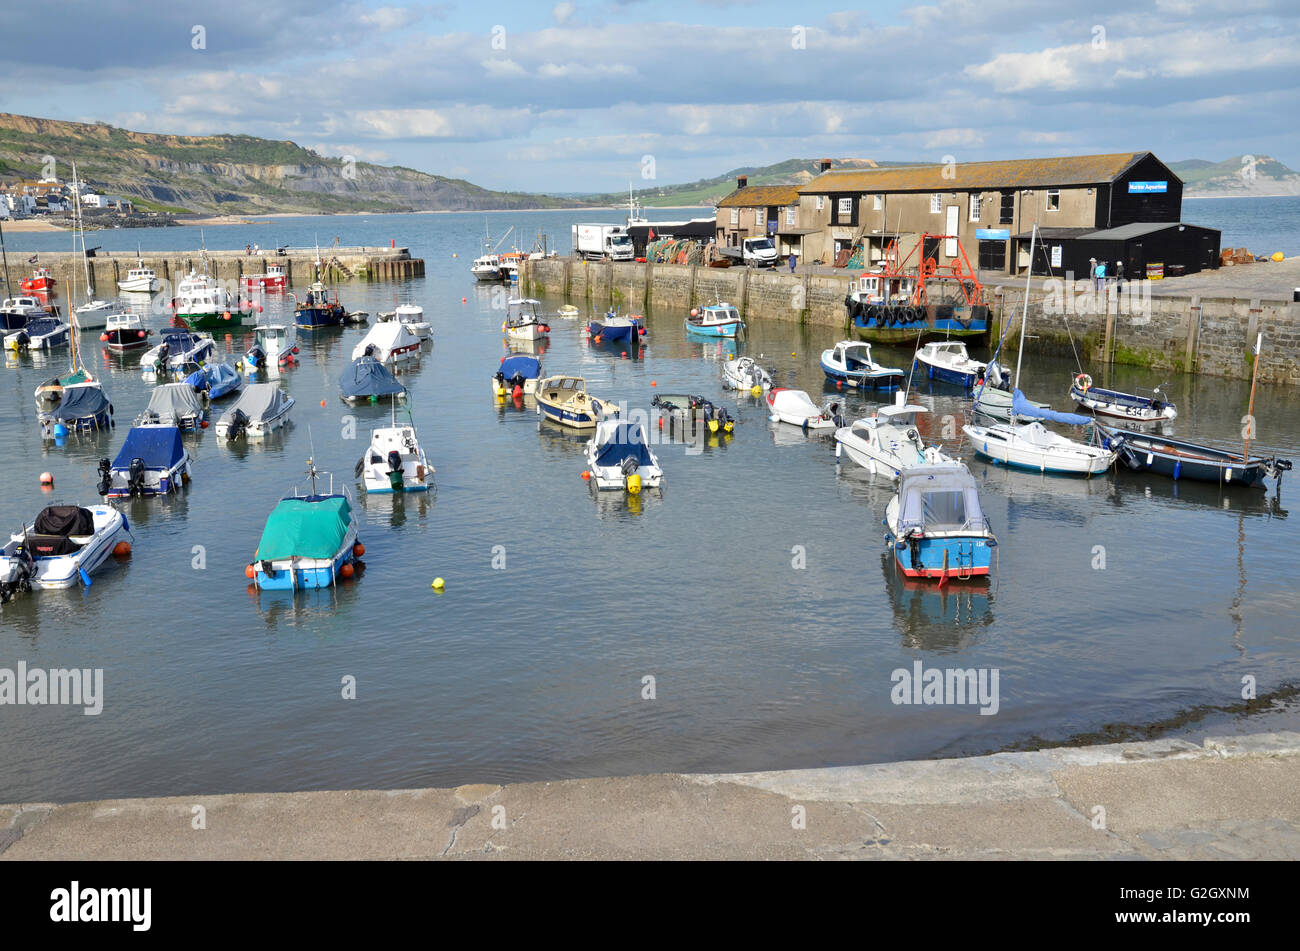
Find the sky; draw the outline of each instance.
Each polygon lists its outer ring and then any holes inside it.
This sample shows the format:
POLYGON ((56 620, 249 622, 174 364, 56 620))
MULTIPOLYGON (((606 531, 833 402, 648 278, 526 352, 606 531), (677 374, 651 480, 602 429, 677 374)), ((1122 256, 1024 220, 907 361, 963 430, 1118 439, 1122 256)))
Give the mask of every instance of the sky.
POLYGON ((792 158, 846 157, 935 162, 1149 150, 1167 161, 1268 155, 1300 169, 1300 3, 1295 0, 1100 0, 1056 7, 1038 0, 942 0, 927 4, 784 2, 601 0, 390 3, 343 0, 225 0, 215 3, 97 0, 58 3, 57 31, 46 17, 43 38, 23 35, 32 7, 0 0, 7 34, 0 60, 0 111, 178 134, 239 133, 294 141, 324 154, 406 166, 502 190, 587 193, 683 182, 792 158))

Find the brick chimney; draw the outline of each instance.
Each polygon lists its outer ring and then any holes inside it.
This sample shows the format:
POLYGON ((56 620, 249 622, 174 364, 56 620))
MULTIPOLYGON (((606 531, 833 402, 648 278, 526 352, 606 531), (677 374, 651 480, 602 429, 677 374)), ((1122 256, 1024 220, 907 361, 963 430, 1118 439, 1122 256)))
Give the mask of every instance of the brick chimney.
POLYGON ((742 189, 747 187, 747 175, 738 175, 736 180, 738 189, 742 189))
POLYGON ((819 170, 824 173, 830 170, 832 165, 832 160, 828 158, 822 158, 819 163, 819 170))

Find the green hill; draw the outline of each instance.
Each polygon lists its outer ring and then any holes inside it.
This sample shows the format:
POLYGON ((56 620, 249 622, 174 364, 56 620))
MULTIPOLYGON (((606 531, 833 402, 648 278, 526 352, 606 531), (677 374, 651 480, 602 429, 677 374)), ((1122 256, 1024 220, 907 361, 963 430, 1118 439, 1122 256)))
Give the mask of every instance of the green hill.
POLYGON ((1264 155, 1252 156, 1237 156, 1218 162, 1195 159, 1169 163, 1169 168, 1184 180, 1184 197, 1270 196, 1300 194, 1300 175, 1276 159, 1264 155))

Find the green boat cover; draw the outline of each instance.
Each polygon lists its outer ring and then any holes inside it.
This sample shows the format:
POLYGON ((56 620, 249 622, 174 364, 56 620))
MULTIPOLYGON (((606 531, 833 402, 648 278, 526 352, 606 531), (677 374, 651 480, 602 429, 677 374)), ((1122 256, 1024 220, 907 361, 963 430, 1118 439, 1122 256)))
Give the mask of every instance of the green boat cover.
POLYGON ((310 500, 306 498, 290 498, 281 500, 268 518, 254 560, 276 560, 293 558, 331 559, 340 549, 351 523, 351 510, 348 500, 341 496, 324 496, 310 500))

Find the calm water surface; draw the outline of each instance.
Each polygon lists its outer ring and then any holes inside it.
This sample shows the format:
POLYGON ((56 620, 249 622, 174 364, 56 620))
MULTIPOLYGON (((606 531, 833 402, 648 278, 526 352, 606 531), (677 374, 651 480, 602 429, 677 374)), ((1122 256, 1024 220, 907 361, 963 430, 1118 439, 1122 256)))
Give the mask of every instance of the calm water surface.
MULTIPOLYGON (((362 329, 304 335, 302 365, 282 378, 297 402, 289 430, 261 446, 226 448, 211 431, 186 439, 197 460, 193 485, 181 498, 125 504, 137 541, 129 561, 108 563, 90 589, 31 594, 0 611, 0 666, 103 667, 107 700, 98 718, 62 707, 0 707, 0 801, 327 788, 432 786, 650 772, 787 768, 984 752, 1034 740, 1060 741, 1116 723, 1144 724, 1239 700, 1242 676, 1255 676, 1261 693, 1300 680, 1291 564, 1297 533, 1286 506, 1299 485, 1246 493, 1121 473, 1086 482, 1005 471, 972 460, 986 510, 1002 542, 996 581, 947 591, 902 582, 883 555, 880 521, 892 487, 848 463, 838 467, 831 441, 770 424, 756 401, 724 394, 719 381, 722 346, 685 341, 679 313, 650 314, 649 346, 628 355, 586 343, 577 322, 555 321, 543 368, 586 375, 593 392, 646 408, 655 393, 697 392, 738 411, 736 435, 689 454, 682 445, 656 447, 667 476, 662 496, 594 498, 583 479, 582 439, 539 426, 532 409, 494 406, 488 380, 504 352, 498 296, 470 281, 466 268, 481 246, 485 215, 287 221, 205 231, 209 247, 321 242, 404 244, 427 260, 428 277, 403 285, 343 285, 344 303, 374 312, 408 297, 424 304, 436 342, 405 380, 438 486, 427 498, 359 497, 368 571, 334 592, 290 596, 250 593, 244 573, 270 509, 301 476, 307 456, 346 479, 385 408, 342 404, 335 382, 362 329), (1001 709, 894 706, 890 673, 919 659, 927 666, 997 667, 1001 709), (357 700, 341 699, 341 678, 357 678, 357 700), (644 676, 655 677, 656 700, 641 700, 644 676), (504 546, 505 569, 492 568, 495 546, 504 546)), ((94 503, 95 461, 114 454, 149 393, 135 357, 108 358, 94 344, 88 354, 108 382, 120 425, 111 435, 42 446, 31 391, 61 366, 25 357, 0 369, 0 453, 6 461, 3 527, 12 531, 51 501, 94 503), (45 469, 58 480, 51 496, 37 486, 45 469)), ((1249 385, 1179 376, 1167 388, 1179 406, 1178 435, 1234 444, 1249 385)), ((762 356, 782 381, 822 394, 817 357, 837 331, 755 321, 741 351, 762 356)), ((1300 459, 1300 393, 1261 385, 1256 399, 1260 444, 1300 459)), ((1028 359, 1024 388, 1061 409, 1072 363, 1028 359)), ((490 216, 494 235, 518 221, 528 241, 539 226, 560 237, 580 213, 490 216)), ((149 250, 195 243, 192 228, 96 236, 149 250)), ((961 393, 937 384, 917 394, 933 411, 926 433, 940 439, 943 416, 963 409, 961 393)), ((1123 367, 1109 381, 1121 387, 1158 385, 1165 377, 1123 367)), ((879 356, 904 366, 911 352, 882 350, 879 356)), ((851 409, 867 411, 872 400, 848 395, 851 409)), ((242 353, 244 334, 218 343, 242 353)))

